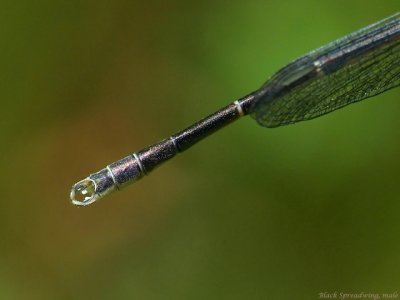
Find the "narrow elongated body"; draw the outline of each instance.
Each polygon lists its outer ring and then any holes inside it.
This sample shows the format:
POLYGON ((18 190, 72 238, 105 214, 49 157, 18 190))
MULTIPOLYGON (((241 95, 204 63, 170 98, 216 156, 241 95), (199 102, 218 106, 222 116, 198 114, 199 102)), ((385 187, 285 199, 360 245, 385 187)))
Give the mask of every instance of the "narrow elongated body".
POLYGON ((259 89, 237 100, 191 126, 155 144, 141 150, 109 165, 100 171, 75 184, 72 188, 70 196, 73 204, 84 206, 94 202, 108 194, 138 180, 162 163, 190 147, 205 137, 243 116, 250 114, 261 125, 267 127, 276 127, 315 118, 347 105, 373 96, 400 85, 400 14, 396 14, 335 41, 308 54, 292 62, 277 72, 259 89))

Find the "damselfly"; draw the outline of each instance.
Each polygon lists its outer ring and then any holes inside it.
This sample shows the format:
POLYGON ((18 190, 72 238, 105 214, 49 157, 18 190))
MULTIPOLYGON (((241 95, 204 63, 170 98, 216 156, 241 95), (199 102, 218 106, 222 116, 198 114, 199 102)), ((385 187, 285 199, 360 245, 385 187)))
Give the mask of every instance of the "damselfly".
POLYGON ((275 74, 259 89, 237 100, 191 126, 155 144, 141 150, 109 165, 100 171, 75 184, 72 188, 70 196, 73 204, 83 206, 94 202, 113 191, 118 190, 146 175, 156 167, 177 154, 187 149, 205 137, 245 115, 250 115, 261 125, 267 127, 276 127, 315 118, 355 102, 374 96, 399 85, 400 81, 400 12, 394 15, 328 44, 290 63, 275 74))

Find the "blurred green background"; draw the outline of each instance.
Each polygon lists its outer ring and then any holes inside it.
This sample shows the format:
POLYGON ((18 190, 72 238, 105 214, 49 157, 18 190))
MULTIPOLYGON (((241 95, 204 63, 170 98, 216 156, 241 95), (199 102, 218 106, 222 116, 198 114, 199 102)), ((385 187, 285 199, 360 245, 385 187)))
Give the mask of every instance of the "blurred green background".
POLYGON ((398 291, 400 279, 400 203, 399 199, 400 159, 400 89, 395 90, 312 121, 275 129, 263 129, 249 117, 222 130, 162 167, 140 182, 89 207, 80 209, 69 204, 69 192, 72 184, 115 160, 170 135, 258 87, 279 68, 295 58, 334 39, 394 13, 399 7, 399 1, 122 1, 0 1, 1 132, 0 268, 0 299, 317 299, 320 292, 366 292, 377 293, 398 291))

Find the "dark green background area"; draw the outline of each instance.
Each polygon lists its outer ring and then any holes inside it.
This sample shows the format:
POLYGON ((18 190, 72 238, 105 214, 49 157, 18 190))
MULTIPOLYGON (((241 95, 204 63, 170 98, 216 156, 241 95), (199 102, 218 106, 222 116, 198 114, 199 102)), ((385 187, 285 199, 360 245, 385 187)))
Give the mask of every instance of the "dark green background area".
POLYGON ((352 292, 389 293, 400 290, 400 98, 400 90, 396 89, 312 121, 275 129, 264 129, 248 117, 222 130, 162 167, 140 182, 89 207, 80 209, 69 204, 69 192, 72 184, 109 163, 171 134, 257 88, 278 69, 295 58, 330 41, 394 13, 400 8, 398 1, 81 1, 0 1, 0 101, 1 173, 0 228, 0 299, 200 299, 317 299, 320 292, 352 292))

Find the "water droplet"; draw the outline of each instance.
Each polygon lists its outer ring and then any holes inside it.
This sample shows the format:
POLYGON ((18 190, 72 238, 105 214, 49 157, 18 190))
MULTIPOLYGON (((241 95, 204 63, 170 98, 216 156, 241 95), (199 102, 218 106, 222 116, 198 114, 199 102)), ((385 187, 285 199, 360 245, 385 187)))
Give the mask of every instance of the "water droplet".
POLYGON ((74 185, 71 191, 71 199, 74 205, 86 205, 90 203, 94 195, 96 190, 96 186, 93 180, 89 179, 85 179, 81 181, 74 185))

